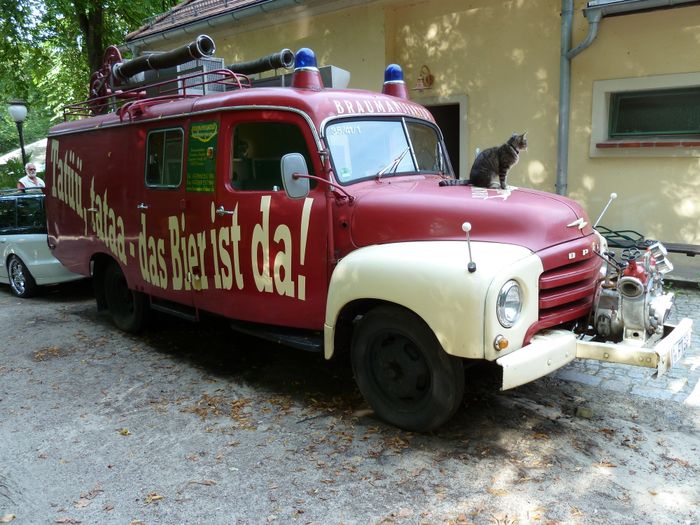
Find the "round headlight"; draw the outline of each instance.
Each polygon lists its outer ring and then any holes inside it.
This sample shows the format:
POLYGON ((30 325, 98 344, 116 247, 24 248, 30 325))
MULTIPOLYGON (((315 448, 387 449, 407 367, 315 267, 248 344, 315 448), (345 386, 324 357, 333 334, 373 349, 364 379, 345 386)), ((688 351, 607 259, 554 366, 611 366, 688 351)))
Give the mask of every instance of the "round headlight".
POLYGON ((505 328, 511 328, 518 320, 520 316, 522 308, 522 302, 520 286, 516 281, 510 280, 504 284, 498 295, 497 304, 497 317, 500 324, 505 328))

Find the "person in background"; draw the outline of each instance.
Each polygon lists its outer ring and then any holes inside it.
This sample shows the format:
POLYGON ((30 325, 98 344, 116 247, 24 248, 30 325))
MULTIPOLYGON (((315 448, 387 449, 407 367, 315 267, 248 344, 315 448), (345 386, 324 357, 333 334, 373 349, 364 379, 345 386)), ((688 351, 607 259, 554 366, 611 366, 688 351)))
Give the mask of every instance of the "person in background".
POLYGON ((17 187, 18 189, 35 188, 41 188, 45 187, 44 181, 36 175, 36 167, 34 163, 28 162, 25 167, 26 176, 22 177, 18 182, 17 187))

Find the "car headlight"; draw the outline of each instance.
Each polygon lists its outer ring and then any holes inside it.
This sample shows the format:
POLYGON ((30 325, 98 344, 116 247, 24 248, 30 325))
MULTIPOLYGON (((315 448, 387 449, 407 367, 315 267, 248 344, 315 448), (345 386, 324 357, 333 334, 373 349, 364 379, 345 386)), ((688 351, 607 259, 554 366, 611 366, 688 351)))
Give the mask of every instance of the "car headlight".
POLYGON ((510 280, 503 285, 499 292, 497 302, 497 317, 500 324, 505 328, 511 328, 519 319, 522 309, 522 300, 520 286, 515 280, 510 280))

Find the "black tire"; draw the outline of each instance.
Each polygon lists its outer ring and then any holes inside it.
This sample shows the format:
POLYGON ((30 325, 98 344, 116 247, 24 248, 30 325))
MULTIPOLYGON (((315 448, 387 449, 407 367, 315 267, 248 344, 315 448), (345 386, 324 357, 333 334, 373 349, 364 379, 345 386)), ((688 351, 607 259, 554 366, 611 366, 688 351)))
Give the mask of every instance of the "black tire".
POLYGON ((21 298, 25 298, 33 296, 37 290, 36 282, 28 269, 21 259, 15 255, 11 255, 8 259, 7 266, 9 283, 13 294, 21 298))
POLYGON ((124 332, 136 333, 142 330, 147 323, 150 311, 147 297, 142 293, 129 289, 126 279, 120 267, 115 262, 107 267, 104 277, 104 294, 109 312, 115 325, 124 332))
POLYGON ((444 351, 432 331, 421 318, 406 309, 394 306, 381 306, 370 311, 359 322, 354 332, 351 355, 353 370, 360 391, 379 417, 389 423, 406 430, 423 432, 433 430, 451 418, 461 404, 464 393, 464 373, 462 361, 444 351))

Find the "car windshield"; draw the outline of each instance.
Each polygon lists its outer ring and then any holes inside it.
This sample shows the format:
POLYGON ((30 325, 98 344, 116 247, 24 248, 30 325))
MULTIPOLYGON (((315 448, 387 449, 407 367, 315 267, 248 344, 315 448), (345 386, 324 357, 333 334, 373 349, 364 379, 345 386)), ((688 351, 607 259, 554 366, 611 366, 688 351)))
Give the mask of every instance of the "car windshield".
POLYGON ((349 184, 371 178, 383 178, 399 174, 416 173, 437 173, 451 175, 438 132, 434 127, 420 121, 403 118, 394 119, 354 120, 345 120, 332 123, 326 129, 326 136, 337 178, 341 184, 349 184))

